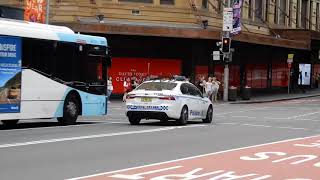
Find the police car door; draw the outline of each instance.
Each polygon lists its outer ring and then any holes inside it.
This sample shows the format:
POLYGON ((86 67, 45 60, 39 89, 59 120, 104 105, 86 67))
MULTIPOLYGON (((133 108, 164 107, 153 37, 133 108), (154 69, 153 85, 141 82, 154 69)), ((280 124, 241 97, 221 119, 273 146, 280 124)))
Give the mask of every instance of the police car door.
POLYGON ((193 95, 192 94, 192 85, 191 87, 189 83, 183 83, 180 88, 182 93, 182 99, 183 99, 182 103, 183 103, 182 105, 186 104, 188 107, 189 115, 189 119, 193 119, 195 118, 194 113, 196 107, 195 102, 196 104, 196 101, 193 95))
POLYGON ((189 83, 187 83, 186 86, 188 87, 189 97, 188 101, 189 113, 189 119, 195 119, 199 117, 200 115, 199 106, 198 108, 199 104, 199 100, 196 94, 197 94, 195 88, 197 88, 193 85, 189 83))
POLYGON ((190 84, 192 90, 191 92, 194 98, 194 103, 195 107, 194 108, 194 112, 192 113, 195 118, 202 118, 203 114, 203 106, 204 108, 203 100, 200 90, 195 86, 192 84, 190 84))

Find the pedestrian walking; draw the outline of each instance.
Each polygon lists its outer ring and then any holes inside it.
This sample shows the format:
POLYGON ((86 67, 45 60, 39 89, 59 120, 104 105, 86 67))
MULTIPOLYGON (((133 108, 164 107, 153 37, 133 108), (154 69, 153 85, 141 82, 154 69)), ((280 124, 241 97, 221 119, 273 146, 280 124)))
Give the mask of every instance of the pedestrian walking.
POLYGON ((132 91, 134 89, 139 85, 136 77, 132 77, 131 81, 132 91))
POLYGON ((212 98, 214 102, 217 102, 218 95, 219 89, 221 82, 216 79, 218 78, 214 77, 212 78, 213 80, 212 79, 213 88, 213 92, 212 96, 214 96, 212 98))
POLYGON ((212 101, 213 99, 212 100, 213 91, 213 87, 214 89, 212 79, 213 78, 209 77, 207 82, 205 84, 205 92, 207 97, 212 101))
POLYGON ((132 85, 129 77, 124 81, 123 86, 124 90, 123 101, 124 102, 126 102, 126 97, 128 93, 132 90, 132 85))
POLYGON ((110 97, 113 90, 112 77, 110 76, 107 81, 107 91, 108 103, 110 103, 110 97))

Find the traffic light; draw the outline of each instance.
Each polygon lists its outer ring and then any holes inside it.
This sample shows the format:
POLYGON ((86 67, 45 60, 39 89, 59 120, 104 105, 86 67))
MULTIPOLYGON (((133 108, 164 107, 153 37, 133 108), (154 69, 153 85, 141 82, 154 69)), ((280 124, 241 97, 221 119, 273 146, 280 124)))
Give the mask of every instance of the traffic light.
POLYGON ((231 39, 227 37, 223 37, 222 40, 222 52, 225 53, 230 53, 231 39))

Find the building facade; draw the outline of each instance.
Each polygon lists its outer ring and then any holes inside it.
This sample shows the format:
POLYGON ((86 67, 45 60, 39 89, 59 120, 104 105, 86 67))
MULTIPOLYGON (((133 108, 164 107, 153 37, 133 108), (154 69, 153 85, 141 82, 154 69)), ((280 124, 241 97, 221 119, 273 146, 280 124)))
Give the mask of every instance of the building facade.
MULTIPOLYGON (((77 32, 93 34, 108 37, 114 61, 110 73, 114 78, 117 87, 116 92, 121 94, 122 88, 122 81, 127 77, 135 76, 140 79, 150 74, 165 75, 181 74, 189 77, 195 82, 199 76, 216 75, 219 80, 223 80, 223 61, 212 61, 212 51, 217 50, 216 43, 221 40, 222 20, 223 8, 227 6, 229 0, 50 0, 50 10, 49 23, 68 26, 77 32)), ((268 89, 280 87, 287 87, 290 78, 293 84, 298 84, 299 65, 310 64, 311 68, 309 74, 311 83, 306 87, 311 87, 313 80, 312 76, 320 72, 319 58, 320 40, 320 0, 243 0, 242 13, 242 32, 232 38, 232 46, 235 50, 233 60, 230 64, 230 85, 238 87, 250 86, 255 89, 268 89), (294 54, 294 58, 289 79, 287 62, 288 54, 294 54)), ((0 1, 0 6, 12 7, 23 9, 25 5, 25 0, 0 1)))

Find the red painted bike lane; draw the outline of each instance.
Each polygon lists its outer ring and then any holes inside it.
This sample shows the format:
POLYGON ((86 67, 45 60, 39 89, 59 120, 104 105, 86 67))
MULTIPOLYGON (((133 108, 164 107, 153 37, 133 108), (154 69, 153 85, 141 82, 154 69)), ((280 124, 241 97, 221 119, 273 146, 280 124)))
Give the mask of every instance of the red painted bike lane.
POLYGON ((193 157, 150 165, 122 170, 93 175, 85 177, 75 178, 76 179, 100 180, 105 179, 125 179, 134 180, 139 179, 162 180, 190 180, 194 179, 223 180, 233 180, 237 179, 246 180, 313 180, 320 180, 320 136, 315 136, 311 137, 303 138, 248 147, 220 152, 193 157))

